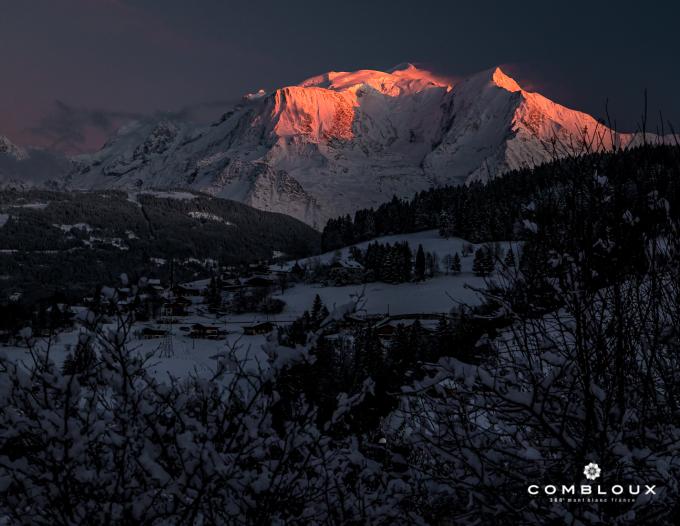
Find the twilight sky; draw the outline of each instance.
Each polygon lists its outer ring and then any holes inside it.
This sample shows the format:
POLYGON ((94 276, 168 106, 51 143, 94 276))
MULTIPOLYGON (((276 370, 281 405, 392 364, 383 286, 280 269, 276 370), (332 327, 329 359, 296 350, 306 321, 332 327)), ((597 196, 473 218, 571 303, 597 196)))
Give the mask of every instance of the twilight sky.
POLYGON ((650 119, 657 123, 659 110, 680 129, 680 82, 678 25, 680 6, 668 0, 626 1, 486 1, 374 0, 331 2, 316 1, 120 0, 0 0, 0 133, 23 145, 36 144, 73 152, 94 149, 121 123, 136 116, 159 112, 181 113, 198 120, 215 117, 245 93, 292 84, 328 70, 383 69, 408 61, 446 76, 458 77, 500 64, 526 89, 539 91, 555 101, 603 117, 605 99, 621 130, 634 129, 643 109, 643 89, 649 92, 650 119))

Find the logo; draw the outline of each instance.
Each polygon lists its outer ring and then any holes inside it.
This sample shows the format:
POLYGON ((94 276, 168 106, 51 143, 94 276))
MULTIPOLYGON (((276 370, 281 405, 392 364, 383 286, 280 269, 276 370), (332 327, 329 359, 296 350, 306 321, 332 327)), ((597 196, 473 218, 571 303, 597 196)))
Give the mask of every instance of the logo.
POLYGON ((534 496, 544 495, 549 498, 551 502, 606 502, 633 503, 639 495, 656 495, 656 485, 627 484, 617 483, 610 485, 599 483, 591 483, 602 476, 602 470, 596 462, 591 462, 583 468, 583 474, 590 483, 584 484, 557 484, 553 483, 542 486, 535 484, 528 486, 527 491, 529 495, 534 496))
POLYGON ((585 466, 583 473, 588 480, 596 480, 601 474, 601 470, 597 464, 592 462, 585 466))

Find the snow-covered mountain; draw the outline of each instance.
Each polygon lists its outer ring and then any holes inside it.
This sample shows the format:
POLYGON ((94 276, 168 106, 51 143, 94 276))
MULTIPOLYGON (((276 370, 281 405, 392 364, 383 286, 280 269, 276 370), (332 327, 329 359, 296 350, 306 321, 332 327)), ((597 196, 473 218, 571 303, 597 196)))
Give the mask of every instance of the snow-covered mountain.
POLYGON ((64 186, 64 178, 72 168, 72 164, 64 155, 47 150, 36 148, 23 148, 14 144, 6 137, 0 135, 0 187, 27 188, 38 186, 56 188, 64 186))
POLYGON ((10 157, 16 160, 20 160, 26 158, 27 154, 25 150, 12 143, 8 138, 4 136, 0 136, 0 155, 10 157))
POLYGON ((189 188, 244 202, 261 209, 286 213, 321 228, 326 219, 387 201, 394 195, 407 196, 431 186, 485 180, 510 169, 540 163, 568 150, 568 145, 598 136, 593 147, 608 146, 614 140, 626 146, 633 137, 613 134, 589 115, 560 106, 537 93, 527 92, 498 68, 484 71, 454 84, 407 63, 388 72, 365 70, 353 72, 329 72, 268 94, 263 91, 244 97, 243 102, 211 126, 199 127, 183 122, 160 120, 133 123, 122 128, 99 152, 74 158, 74 168, 65 183, 74 188, 189 188))

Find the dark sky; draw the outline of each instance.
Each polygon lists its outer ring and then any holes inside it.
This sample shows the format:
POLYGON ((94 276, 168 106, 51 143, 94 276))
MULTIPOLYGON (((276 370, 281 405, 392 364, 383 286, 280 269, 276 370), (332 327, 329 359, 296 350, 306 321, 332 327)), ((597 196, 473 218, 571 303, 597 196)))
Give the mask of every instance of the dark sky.
POLYGON ((126 119, 159 111, 182 112, 199 119, 218 114, 245 93, 294 83, 327 70, 384 69, 407 60, 453 78, 501 64, 526 89, 535 90, 564 104, 602 117, 606 98, 621 130, 634 129, 643 109, 643 90, 648 88, 650 112, 680 124, 680 70, 678 66, 680 6, 670 0, 637 2, 589 1, 464 1, 392 0, 334 1, 100 0, 0 0, 0 132, 18 143, 51 146, 72 152, 97 147, 105 135, 126 119))

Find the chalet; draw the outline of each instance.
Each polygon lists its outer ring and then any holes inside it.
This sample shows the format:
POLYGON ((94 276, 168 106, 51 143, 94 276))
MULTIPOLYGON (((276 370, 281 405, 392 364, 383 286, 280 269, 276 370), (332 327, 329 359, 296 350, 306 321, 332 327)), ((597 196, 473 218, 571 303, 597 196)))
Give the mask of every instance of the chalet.
POLYGON ((140 338, 145 340, 163 338, 169 335, 169 331, 160 329, 157 329, 149 327, 146 327, 141 330, 140 334, 140 338))
POLYGON ((166 291, 162 284, 160 279, 154 278, 150 279, 148 279, 147 284, 148 290, 159 295, 166 291))
POLYGON ((381 339, 392 339, 397 329, 397 326, 392 324, 385 324, 380 326, 375 329, 375 334, 381 339))
POLYGON ((182 297, 178 297, 171 301, 164 303, 161 308, 161 317, 181 317, 189 315, 188 308, 193 302, 187 299, 182 297))
POLYGON ((266 272, 267 270, 267 265, 263 262, 260 262, 256 263, 252 263, 248 264, 248 270, 253 273, 257 273, 266 272))
POLYGON ((260 335, 270 333, 274 329, 274 325, 270 322, 261 323, 249 326, 243 326, 243 335, 260 335))
POLYGON ((359 328, 365 328, 373 326, 385 317, 382 315, 370 315, 354 312, 348 312, 340 316, 330 315, 322 321, 321 325, 324 335, 359 328))
POLYGON ((124 299, 128 299, 129 298, 133 295, 132 290, 128 287, 117 288, 117 294, 118 298, 124 299))
POLYGON ((189 335, 191 338, 202 339, 206 339, 217 340, 222 339, 226 336, 226 331, 218 329, 220 327, 204 325, 198 323, 191 326, 191 330, 189 335))
POLYGON ((418 313, 414 314, 407 314, 387 316, 374 325, 374 330, 379 337, 384 340, 392 340, 399 326, 409 327, 417 321, 425 332, 434 332, 439 324, 446 316, 442 314, 431 314, 418 313))
POLYGON ((220 275, 220 278, 223 283, 229 281, 237 280, 239 276, 238 267, 231 266, 224 268, 220 275))
POLYGON ((230 278, 226 279, 222 279, 222 290, 227 292, 240 290, 242 288, 242 284, 238 278, 230 278))
POLYGON ((205 287, 203 289, 199 287, 192 287, 185 285, 175 285, 172 289, 173 293, 178 296, 201 296, 205 287))

